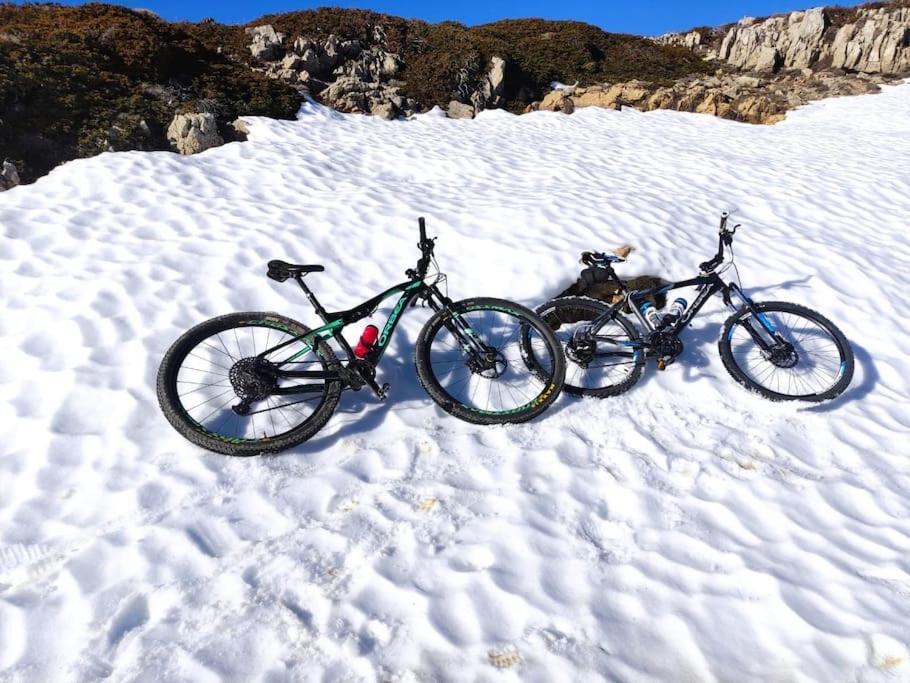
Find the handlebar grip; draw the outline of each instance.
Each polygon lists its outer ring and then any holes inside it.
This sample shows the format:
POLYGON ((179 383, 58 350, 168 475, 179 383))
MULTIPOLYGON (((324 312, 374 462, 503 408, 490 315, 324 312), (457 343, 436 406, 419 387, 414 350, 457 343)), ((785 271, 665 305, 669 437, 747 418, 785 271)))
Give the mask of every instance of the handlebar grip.
POLYGON ((419 224, 420 238, 421 245, 427 241, 425 218, 423 217, 419 217, 418 220, 419 224))
POLYGON ((603 253, 599 252, 584 251, 581 255, 581 262, 586 265, 592 266, 605 261, 606 257, 603 253))

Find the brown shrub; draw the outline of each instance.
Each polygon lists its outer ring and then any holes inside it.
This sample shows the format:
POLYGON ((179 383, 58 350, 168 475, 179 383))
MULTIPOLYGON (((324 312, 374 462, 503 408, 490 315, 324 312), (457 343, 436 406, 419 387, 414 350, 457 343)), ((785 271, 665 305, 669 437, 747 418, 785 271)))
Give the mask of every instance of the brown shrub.
POLYGON ((543 95, 552 80, 587 83, 633 79, 667 82, 687 74, 710 71, 710 67, 688 50, 662 46, 643 38, 605 33, 597 27, 577 22, 530 19, 502 21, 473 28, 449 21, 433 25, 369 11, 327 8, 265 16, 244 26, 226 26, 213 21, 171 24, 151 14, 110 5, 0 4, 0 159, 10 157, 19 168, 24 181, 32 180, 62 161, 111 149, 166 149, 165 128, 176 111, 198 110, 215 112, 222 126, 240 114, 290 118, 296 113, 301 97, 290 87, 252 71, 245 27, 269 23, 292 40, 298 36, 319 38, 333 33, 342 39, 357 39, 365 46, 378 45, 402 57, 403 94, 415 98, 423 109, 465 97, 480 85, 493 55, 507 59, 505 106, 516 112, 543 95))
POLYGON ((168 149, 165 128, 178 108, 191 108, 195 101, 205 101, 218 113, 222 124, 242 114, 292 118, 299 106, 299 96, 294 91, 216 53, 188 33, 152 15, 115 6, 92 4, 76 7, 0 4, 0 107, 0 158, 10 158, 18 167, 24 182, 31 181, 65 160, 111 150, 138 149, 168 149))

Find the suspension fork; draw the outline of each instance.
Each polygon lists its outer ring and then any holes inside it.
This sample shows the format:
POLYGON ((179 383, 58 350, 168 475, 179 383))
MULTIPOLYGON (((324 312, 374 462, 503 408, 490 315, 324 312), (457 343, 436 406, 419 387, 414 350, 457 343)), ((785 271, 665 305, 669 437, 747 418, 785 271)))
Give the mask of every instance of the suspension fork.
POLYGON ((779 332, 771 320, 762 312, 758 308, 752 299, 746 296, 737 284, 731 282, 723 291, 724 302, 735 312, 739 310, 733 302, 731 294, 741 299, 752 314, 748 321, 738 320, 736 324, 744 327, 753 340, 763 351, 768 352, 781 345, 788 343, 779 332), (758 329, 751 321, 758 320, 760 325, 758 329), (766 338, 771 338, 770 344, 766 338))
POLYGON ((458 313, 452 310, 453 301, 439 290, 438 286, 434 285, 428 288, 426 299, 429 305, 435 312, 448 311, 449 316, 443 318, 443 325, 455 338, 463 350, 469 355, 485 354, 487 349, 469 323, 458 313))

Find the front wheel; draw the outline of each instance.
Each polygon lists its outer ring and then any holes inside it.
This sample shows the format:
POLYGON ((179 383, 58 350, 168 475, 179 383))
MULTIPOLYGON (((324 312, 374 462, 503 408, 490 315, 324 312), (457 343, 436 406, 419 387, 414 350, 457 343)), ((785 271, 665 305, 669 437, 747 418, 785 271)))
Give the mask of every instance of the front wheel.
POLYGON ((474 298, 455 303, 433 316, 422 329, 416 345, 415 360, 419 380, 432 399, 447 412, 463 420, 478 424, 502 424, 528 421, 542 413, 559 395, 565 378, 565 361, 558 341, 553 332, 534 312, 513 302, 490 298, 474 298), (531 362, 521 342, 526 335, 536 362, 531 362))
POLYGON ((854 373, 854 357, 851 347, 840 330, 827 318, 803 306, 781 302, 755 303, 755 312, 746 305, 726 321, 719 344, 720 355, 727 370, 737 382, 771 400, 797 400, 818 402, 835 398, 847 388, 854 373))

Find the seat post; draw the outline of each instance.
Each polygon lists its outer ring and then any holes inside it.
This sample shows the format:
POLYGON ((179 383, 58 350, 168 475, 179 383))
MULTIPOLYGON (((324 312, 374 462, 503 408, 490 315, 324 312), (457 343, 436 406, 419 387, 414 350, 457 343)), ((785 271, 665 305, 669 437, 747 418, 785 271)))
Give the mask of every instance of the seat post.
POLYGON ((318 314, 323 321, 328 322, 327 317, 327 312, 318 301, 313 293, 305 284, 302 276, 298 275, 295 278, 299 285, 318 314))

